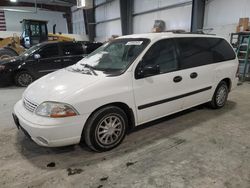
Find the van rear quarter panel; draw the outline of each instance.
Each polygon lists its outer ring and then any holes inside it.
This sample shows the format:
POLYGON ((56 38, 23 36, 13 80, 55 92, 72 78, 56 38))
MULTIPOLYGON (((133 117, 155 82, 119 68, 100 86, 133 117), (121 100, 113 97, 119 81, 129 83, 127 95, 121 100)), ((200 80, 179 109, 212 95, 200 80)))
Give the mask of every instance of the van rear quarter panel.
POLYGON ((238 59, 236 58, 237 59, 222 62, 214 64, 214 73, 215 71, 214 78, 214 89, 216 88, 220 81, 226 78, 228 78, 230 79, 232 88, 230 89, 234 89, 235 85, 236 84, 234 84, 237 78, 236 79, 236 75, 238 68, 238 59))

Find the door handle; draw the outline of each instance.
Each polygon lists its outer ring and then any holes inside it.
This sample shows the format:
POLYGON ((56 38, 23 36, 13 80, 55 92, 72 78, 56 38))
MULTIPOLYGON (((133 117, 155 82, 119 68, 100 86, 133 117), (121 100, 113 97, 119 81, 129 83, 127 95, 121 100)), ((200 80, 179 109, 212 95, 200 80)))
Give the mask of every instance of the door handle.
POLYGON ((68 62, 72 60, 70 59, 63 59, 64 62, 68 62))
POLYGON ((54 60, 55 63, 61 62, 61 60, 54 60))
POLYGON ((193 79, 197 77, 199 75, 195 72, 194 72, 190 74, 190 78, 193 79))
POLYGON ((181 76, 177 76, 175 77, 174 77, 173 81, 176 82, 176 83, 181 81, 182 79, 182 77, 181 76))

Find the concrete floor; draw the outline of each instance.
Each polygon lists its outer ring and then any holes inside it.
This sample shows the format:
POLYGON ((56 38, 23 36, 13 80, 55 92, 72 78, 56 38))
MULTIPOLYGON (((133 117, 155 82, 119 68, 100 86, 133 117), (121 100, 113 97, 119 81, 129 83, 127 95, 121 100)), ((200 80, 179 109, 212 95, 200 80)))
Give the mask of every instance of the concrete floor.
POLYGON ((68 187, 94 188, 109 187, 135 187, 142 188, 161 187, 166 188, 197 187, 201 188, 205 187, 250 188, 250 83, 245 83, 231 93, 227 105, 221 110, 212 110, 202 106, 194 108, 183 113, 178 114, 150 124, 128 135, 124 141, 118 148, 106 153, 94 153, 83 147, 75 146, 60 148, 43 148, 30 141, 19 131, 15 127, 11 115, 13 105, 21 96, 23 89, 17 88, 0 88, 0 187, 42 187, 46 188, 51 187, 59 188, 68 187), (56 167, 48 167, 53 165, 53 161, 56 167))

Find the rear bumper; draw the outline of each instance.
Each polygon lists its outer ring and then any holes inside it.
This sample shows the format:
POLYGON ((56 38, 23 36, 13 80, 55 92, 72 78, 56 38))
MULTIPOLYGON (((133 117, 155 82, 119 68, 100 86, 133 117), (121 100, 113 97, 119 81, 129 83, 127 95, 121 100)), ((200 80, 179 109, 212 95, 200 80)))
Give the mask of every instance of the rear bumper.
POLYGON ((63 118, 57 118, 57 119, 41 117, 34 114, 26 110, 23 106, 20 100, 15 106, 13 116, 15 122, 18 128, 22 130, 26 135, 39 145, 49 147, 56 147, 69 145, 76 144, 80 142, 82 132, 87 116, 81 115, 73 117, 63 118))
POLYGON ((237 76, 236 78, 232 80, 231 91, 235 89, 237 86, 239 82, 239 78, 237 76))

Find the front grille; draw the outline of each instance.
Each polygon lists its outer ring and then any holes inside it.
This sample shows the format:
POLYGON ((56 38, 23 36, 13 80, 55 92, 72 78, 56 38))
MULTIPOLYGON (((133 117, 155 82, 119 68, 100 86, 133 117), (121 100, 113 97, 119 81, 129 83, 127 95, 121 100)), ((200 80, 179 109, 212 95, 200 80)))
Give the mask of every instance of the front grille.
POLYGON ((32 102, 26 98, 23 98, 23 104, 26 109, 31 112, 35 112, 34 111, 37 107, 38 105, 32 102))

